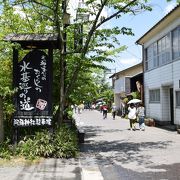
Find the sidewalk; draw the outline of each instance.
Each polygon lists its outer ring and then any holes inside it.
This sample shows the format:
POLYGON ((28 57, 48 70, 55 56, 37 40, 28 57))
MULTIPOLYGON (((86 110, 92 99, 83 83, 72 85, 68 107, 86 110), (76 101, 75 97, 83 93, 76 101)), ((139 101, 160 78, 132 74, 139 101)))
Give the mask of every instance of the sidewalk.
POLYGON ((117 180, 122 179, 122 180, 157 179, 180 180, 180 135, 175 131, 169 131, 154 127, 146 127, 146 131, 129 131, 129 121, 126 119, 122 119, 117 116, 115 121, 109 113, 107 119, 103 120, 102 115, 99 111, 84 111, 82 114, 76 115, 79 125, 85 130, 85 143, 81 145, 81 156, 80 161, 82 165, 82 176, 85 179, 94 179, 95 174, 97 175, 97 179, 112 180, 117 180), (93 174, 92 178, 89 177, 93 174), (85 174, 83 170, 83 169, 85 169, 85 174))
POLYGON ((56 159, 50 158, 42 161, 38 164, 34 165, 22 165, 8 166, 0 167, 0 179, 3 180, 81 180, 81 171, 80 164, 78 159, 56 159))
POLYGON ((117 117, 114 121, 109 113, 107 119, 102 119, 102 114, 98 111, 92 111, 86 110, 79 114, 75 114, 76 122, 85 132, 85 142, 80 145, 81 152, 79 159, 46 159, 38 164, 29 166, 28 165, 20 166, 21 165, 0 167, 0 179, 5 180, 180 180, 180 135, 175 131, 169 131, 154 127, 146 127, 146 131, 128 131, 129 125, 128 120, 117 117))

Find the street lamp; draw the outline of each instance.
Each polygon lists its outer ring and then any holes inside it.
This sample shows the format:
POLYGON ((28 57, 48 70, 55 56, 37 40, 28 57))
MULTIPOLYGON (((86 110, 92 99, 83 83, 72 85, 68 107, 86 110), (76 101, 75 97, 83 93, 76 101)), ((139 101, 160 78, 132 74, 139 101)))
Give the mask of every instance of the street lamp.
POLYGON ((70 14, 65 11, 63 15, 63 24, 67 26, 68 25, 70 25, 70 14))
POLYGON ((85 5, 84 0, 79 0, 78 7, 76 15, 76 22, 79 23, 83 23, 88 21, 89 19, 89 13, 87 12, 88 10, 86 4, 85 5))
MULTIPOLYGON (((65 107, 66 95, 66 86, 65 82, 67 70, 66 65, 66 44, 67 38, 66 29, 67 27, 70 23, 70 15, 71 14, 67 13, 67 0, 62 0, 62 13, 63 26, 61 44, 61 53, 60 70, 61 68, 60 75, 60 111, 58 120, 59 124, 62 122, 63 122, 63 115, 65 107)), ((76 35, 74 41, 74 48, 76 51, 76 46, 80 51, 79 45, 79 43, 81 48, 83 43, 82 39, 83 27, 82 22, 77 22, 81 24, 77 26, 77 30, 78 28, 80 31, 80 33, 78 37, 76 33, 76 35)), ((82 20, 84 21, 83 17, 85 17, 85 13, 86 15, 86 21, 87 19, 87 15, 88 14, 83 12, 87 12, 84 10, 84 1, 82 0, 78 5, 78 12, 76 16, 76 17, 78 20, 82 20), (83 6, 83 9, 82 8, 83 6)))
POLYGON ((77 52, 78 51, 82 50, 83 40, 83 23, 88 21, 89 19, 89 15, 87 11, 87 8, 84 2, 84 0, 79 0, 78 7, 76 15, 76 21, 74 33, 74 48, 77 52))

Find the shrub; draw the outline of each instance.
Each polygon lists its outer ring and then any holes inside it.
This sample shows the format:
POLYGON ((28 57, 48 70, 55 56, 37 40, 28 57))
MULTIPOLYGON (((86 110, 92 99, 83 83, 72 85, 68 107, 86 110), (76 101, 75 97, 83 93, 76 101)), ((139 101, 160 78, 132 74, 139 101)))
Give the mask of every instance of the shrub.
POLYGON ((53 139, 54 147, 54 152, 53 156, 59 158, 63 158, 76 157, 76 156, 78 152, 78 143, 77 132, 75 131, 76 130, 71 128, 71 129, 64 125, 58 129, 54 135, 54 141, 53 139))
POLYGON ((1 143, 0 144, 0 158, 10 159, 13 155, 13 147, 14 146, 10 145, 10 141, 8 138, 7 140, 1 143))
POLYGON ((29 159, 35 159, 36 156, 35 151, 36 153, 36 148, 37 148, 33 139, 30 138, 26 139, 25 137, 25 139, 19 142, 16 148, 16 150, 15 154, 19 156, 24 156, 29 159))
POLYGON ((37 132, 34 136, 28 137, 30 138, 25 137, 24 140, 19 142, 17 147, 16 150, 16 154, 19 155, 27 157, 29 159, 33 159, 38 156, 41 157, 47 157, 51 156, 51 155, 53 151, 53 146, 51 142, 52 141, 50 135, 50 133, 46 130, 45 130, 41 132, 37 132))
POLYGON ((55 131, 52 135, 48 130, 44 130, 39 132, 36 132, 35 135, 31 136, 25 136, 23 140, 22 140, 15 146, 10 145, 10 140, 8 140, 2 143, 0 143, 0 158, 7 159, 11 159, 11 157, 15 156, 22 156, 26 158, 31 160, 35 159, 39 157, 44 157, 65 158, 76 157, 78 153, 78 143, 77 132, 75 128, 71 128, 66 126, 67 125, 64 125, 59 128, 55 130, 55 131))
POLYGON ((41 131, 43 132, 38 132, 33 136, 29 137, 25 137, 24 140, 19 142, 17 147, 16 150, 16 155, 24 156, 28 158, 29 159, 33 159, 37 157, 48 157, 65 158, 74 157, 77 155, 78 151, 78 145, 77 134, 75 130, 63 125, 54 132, 54 134, 49 133, 47 130, 41 131))

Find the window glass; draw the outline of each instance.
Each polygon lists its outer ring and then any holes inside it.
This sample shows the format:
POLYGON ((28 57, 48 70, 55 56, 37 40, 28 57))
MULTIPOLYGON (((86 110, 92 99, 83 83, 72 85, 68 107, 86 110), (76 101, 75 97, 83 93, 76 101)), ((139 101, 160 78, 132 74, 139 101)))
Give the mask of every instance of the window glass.
POLYGON ((180 27, 177 27, 176 29, 172 31, 172 43, 173 49, 172 47, 173 53, 172 51, 173 57, 173 59, 178 59, 176 58, 180 57, 180 27))
POLYGON ((149 95, 150 97, 149 96, 150 102, 151 103, 159 103, 160 101, 160 89, 156 89, 155 90, 151 90, 149 91, 149 95))
POLYGON ((170 33, 168 33, 168 35, 166 37, 166 42, 165 40, 166 48, 165 53, 166 63, 172 62, 171 61, 172 59, 170 57, 171 46, 170 39, 170 33))
POLYGON ((150 70, 166 64, 170 62, 171 62, 170 52, 171 48, 170 33, 167 34, 167 35, 160 39, 156 42, 149 46, 146 51, 146 70, 150 70))
POLYGON ((176 106, 179 106, 180 108, 180 91, 176 91, 176 106))
POLYGON ((166 63, 170 62, 170 33, 168 34, 162 38, 158 41, 158 54, 159 64, 162 65, 166 64, 166 63))

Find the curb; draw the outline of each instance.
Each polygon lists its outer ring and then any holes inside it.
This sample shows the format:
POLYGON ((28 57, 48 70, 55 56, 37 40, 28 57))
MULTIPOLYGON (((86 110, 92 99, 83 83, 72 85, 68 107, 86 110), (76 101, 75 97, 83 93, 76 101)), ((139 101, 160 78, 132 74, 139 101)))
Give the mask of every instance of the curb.
POLYGON ((94 167, 86 166, 82 166, 80 159, 79 160, 79 164, 80 168, 81 178, 83 180, 104 180, 104 179, 98 166, 92 166, 94 167))

